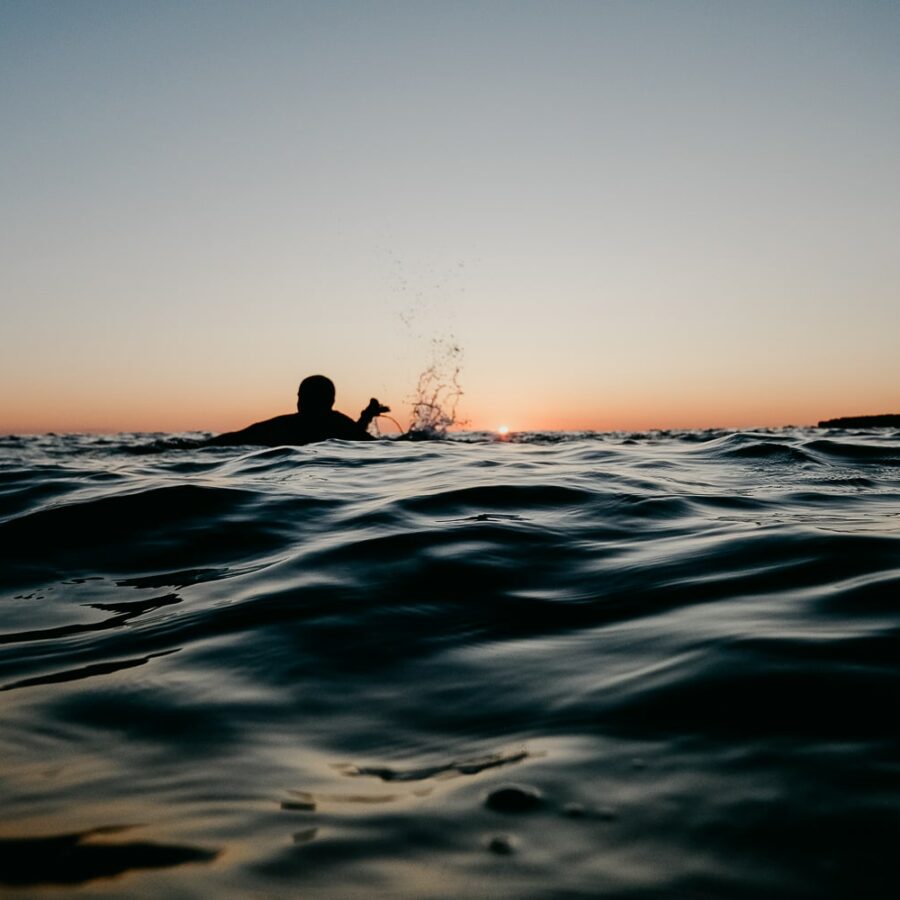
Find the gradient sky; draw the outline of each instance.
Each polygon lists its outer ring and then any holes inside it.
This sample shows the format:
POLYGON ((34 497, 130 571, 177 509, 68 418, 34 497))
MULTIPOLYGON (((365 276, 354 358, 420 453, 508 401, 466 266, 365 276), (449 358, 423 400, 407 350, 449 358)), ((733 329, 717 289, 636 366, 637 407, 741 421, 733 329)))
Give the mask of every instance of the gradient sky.
POLYGON ((0 431, 226 429, 292 409, 299 378, 320 371, 337 381, 338 407, 355 415, 374 393, 405 423, 419 373, 455 343, 461 350, 462 415, 476 428, 632 428, 801 424, 836 415, 900 411, 900 2, 445 2, 0 2, 0 311, 0 431))

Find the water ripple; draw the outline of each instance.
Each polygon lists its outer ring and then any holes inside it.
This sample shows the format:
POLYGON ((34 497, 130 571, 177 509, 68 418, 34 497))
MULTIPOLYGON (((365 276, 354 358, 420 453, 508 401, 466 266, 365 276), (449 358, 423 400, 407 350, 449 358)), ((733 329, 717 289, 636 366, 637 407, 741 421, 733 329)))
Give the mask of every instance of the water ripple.
POLYGON ((88 895, 263 895, 427 897, 755 896, 796 897, 881 896, 893 876, 890 839, 900 826, 900 734, 892 709, 900 684, 900 436, 895 431, 780 429, 629 434, 463 434, 449 440, 256 449, 202 447, 196 435, 49 436, 0 439, 0 712, 1 883, 11 887, 65 884, 88 895), (526 812, 498 811, 490 797, 520 796, 535 799, 526 812), (141 822, 141 836, 120 836, 117 822, 141 822))

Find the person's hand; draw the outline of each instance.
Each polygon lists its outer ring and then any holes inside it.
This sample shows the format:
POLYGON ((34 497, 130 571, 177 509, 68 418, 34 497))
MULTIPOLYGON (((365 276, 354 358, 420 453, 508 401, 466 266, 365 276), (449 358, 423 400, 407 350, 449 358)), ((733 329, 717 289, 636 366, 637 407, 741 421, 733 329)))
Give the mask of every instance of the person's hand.
POLYGON ((390 407, 382 404, 375 398, 371 398, 369 403, 365 410, 363 410, 362 415, 371 418, 390 411, 390 407))

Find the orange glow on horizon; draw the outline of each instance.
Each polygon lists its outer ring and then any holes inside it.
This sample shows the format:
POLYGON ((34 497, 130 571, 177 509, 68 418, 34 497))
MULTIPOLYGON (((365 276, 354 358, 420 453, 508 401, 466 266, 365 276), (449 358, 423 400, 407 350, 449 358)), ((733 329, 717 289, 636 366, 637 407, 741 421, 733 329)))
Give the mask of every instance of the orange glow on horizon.
MULTIPOLYGON (((537 385, 523 374, 518 382, 510 380, 497 387, 487 375, 471 385, 463 378, 465 393, 458 407, 459 428, 503 434, 502 428, 517 431, 643 431, 659 429, 743 428, 817 424, 820 420, 840 416, 896 413, 900 408, 900 397, 891 383, 875 388, 845 382, 838 386, 767 384, 761 381, 730 386, 727 382, 676 385, 663 390, 655 385, 584 387, 578 393, 559 386, 537 385)), ((151 385, 139 381, 143 373, 126 373, 131 379, 94 376, 55 383, 48 378, 18 385, 8 393, 0 417, 0 434, 87 432, 149 432, 228 431, 295 410, 296 386, 292 376, 252 377, 239 372, 217 379, 207 370, 195 374, 182 370, 167 377, 160 374, 151 385)), ((338 391, 335 408, 355 418, 375 393, 392 408, 390 414, 404 430, 409 426, 411 415, 410 391, 400 380, 373 384, 349 371, 334 373, 338 391)), ((385 421, 385 434, 395 428, 385 421)))
MULTIPOLYGON (((452 430, 490 431, 506 437, 510 432, 547 431, 645 431, 659 429, 743 428, 815 425, 820 420, 839 416, 896 413, 900 403, 862 403, 849 401, 834 403, 791 402, 787 397, 767 403, 762 398, 754 403, 729 404, 725 402, 674 406, 652 405, 627 407, 621 404, 611 405, 608 409, 582 410, 551 405, 541 410, 515 410, 517 426, 495 425, 497 417, 491 409, 462 408, 463 423, 452 430)), ((201 431, 216 433, 242 428, 254 422, 293 411, 289 404, 252 404, 245 401, 230 408, 215 408, 192 403, 177 408, 151 403, 115 403, 94 406, 46 405, 6 409, 0 421, 0 434, 158 432, 163 433, 201 431)), ((394 405, 392 416, 405 430, 411 418, 407 409, 394 405)), ((335 405, 354 417, 357 404, 362 408, 363 401, 335 405)), ((385 434, 396 430, 390 425, 385 434)))

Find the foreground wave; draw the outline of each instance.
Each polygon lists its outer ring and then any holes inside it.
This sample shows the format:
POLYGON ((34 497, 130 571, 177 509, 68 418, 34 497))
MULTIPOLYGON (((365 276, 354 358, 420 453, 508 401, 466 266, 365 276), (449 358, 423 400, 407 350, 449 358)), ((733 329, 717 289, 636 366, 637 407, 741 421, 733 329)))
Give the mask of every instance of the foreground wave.
POLYGON ((900 679, 900 432, 784 429, 772 431, 609 434, 460 435, 442 442, 325 443, 307 448, 203 448, 193 435, 0 438, 0 803, 0 886, 29 896, 65 886, 81 896, 538 897, 845 897, 890 895, 897 886, 894 845, 900 824, 900 729, 895 711, 900 679))

